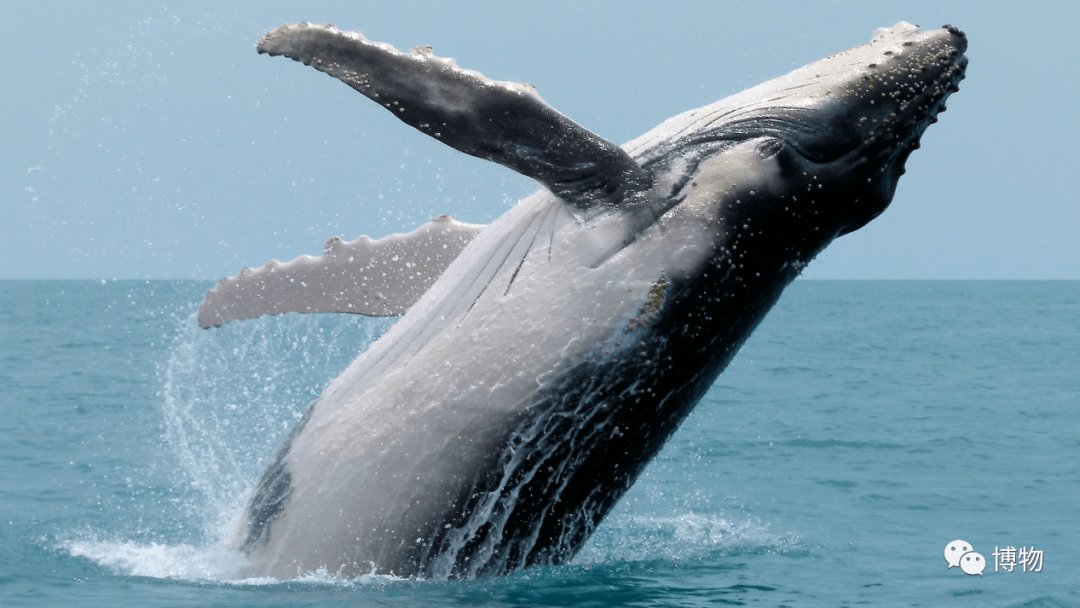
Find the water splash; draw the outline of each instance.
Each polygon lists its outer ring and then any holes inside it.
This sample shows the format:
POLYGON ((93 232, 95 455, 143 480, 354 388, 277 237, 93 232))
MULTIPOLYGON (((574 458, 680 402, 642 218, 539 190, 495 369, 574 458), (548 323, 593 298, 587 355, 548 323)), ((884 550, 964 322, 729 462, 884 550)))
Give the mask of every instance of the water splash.
POLYGON ((676 515, 643 515, 624 513, 614 514, 603 523, 572 562, 578 565, 590 565, 617 562, 645 562, 663 560, 690 560, 718 554, 728 556, 765 553, 789 553, 803 548, 797 535, 790 533, 773 533, 767 524, 744 518, 732 518, 719 514, 705 514, 690 512, 676 515))
MULTIPOLYGON (((167 471, 164 489, 147 493, 131 504, 131 525, 71 532, 58 539, 59 550, 127 575, 198 581, 224 581, 247 584, 263 584, 277 580, 249 577, 242 554, 225 547, 259 472, 308 406, 351 361, 387 330, 394 320, 341 315, 286 315, 236 323, 212 331, 199 330, 193 311, 188 315, 167 315, 175 325, 156 373, 160 388, 161 443, 160 458, 149 468, 167 471), (172 511, 156 524, 167 529, 147 530, 142 517, 143 510, 172 511)), ((333 574, 315 573, 312 579, 334 580, 333 574)))
POLYGON ((189 489, 183 505, 188 517, 205 533, 201 541, 221 541, 229 535, 244 505, 246 495, 271 455, 308 407, 336 375, 390 326, 393 320, 349 316, 303 315, 292 314, 232 324, 210 332, 199 329, 193 318, 187 319, 170 347, 168 359, 159 367, 165 440, 177 462, 175 484, 189 489))

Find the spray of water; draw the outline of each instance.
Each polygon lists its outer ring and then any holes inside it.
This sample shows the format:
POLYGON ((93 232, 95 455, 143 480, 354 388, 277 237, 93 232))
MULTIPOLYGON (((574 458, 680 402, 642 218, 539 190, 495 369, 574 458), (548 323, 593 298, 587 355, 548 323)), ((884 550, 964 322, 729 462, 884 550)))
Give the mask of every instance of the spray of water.
POLYGON ((233 324, 206 332, 189 319, 180 330, 160 371, 165 439, 177 461, 175 483, 191 489, 184 508, 206 536, 201 541, 221 542, 231 533, 246 500, 246 495, 269 458, 314 399, 362 351, 389 327, 391 320, 358 317, 286 315, 233 324))
MULTIPOLYGON (((174 509, 172 529, 148 542, 84 529, 62 544, 69 553, 126 574, 159 578, 226 581, 247 584, 264 584, 274 579, 249 578, 243 555, 226 547, 254 482, 271 455, 314 399, 359 354, 392 325, 393 319, 375 319, 343 315, 285 315, 238 323, 207 331, 199 328, 193 315, 180 319, 157 371, 162 425, 161 461, 154 466, 168 470, 169 500, 153 508, 174 509)), ((331 574, 313 573, 310 581, 333 580, 331 574)))

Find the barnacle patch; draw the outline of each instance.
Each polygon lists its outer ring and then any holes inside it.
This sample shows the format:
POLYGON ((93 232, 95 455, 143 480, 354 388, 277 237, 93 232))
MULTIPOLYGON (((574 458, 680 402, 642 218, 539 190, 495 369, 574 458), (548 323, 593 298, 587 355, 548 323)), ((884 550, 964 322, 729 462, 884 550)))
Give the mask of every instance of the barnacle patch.
POLYGON ((666 292, 670 284, 662 274, 661 277, 651 286, 643 304, 639 310, 639 314, 632 319, 624 331, 629 332, 641 327, 648 325, 657 315, 662 307, 665 300, 666 292))

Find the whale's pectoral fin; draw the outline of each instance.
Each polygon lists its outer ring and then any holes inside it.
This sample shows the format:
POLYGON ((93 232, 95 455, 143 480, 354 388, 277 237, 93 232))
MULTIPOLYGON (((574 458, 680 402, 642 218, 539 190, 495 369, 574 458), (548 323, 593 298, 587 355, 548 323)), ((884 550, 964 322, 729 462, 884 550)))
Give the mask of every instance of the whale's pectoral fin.
POLYGON ((584 209, 619 203, 632 193, 646 190, 652 185, 651 175, 619 147, 590 132, 547 105, 530 85, 489 80, 478 72, 460 69, 452 59, 435 57, 427 47, 418 47, 404 54, 389 45, 366 40, 359 33, 338 31, 334 26, 302 23, 283 26, 264 36, 257 47, 258 52, 289 57, 338 78, 393 113, 397 118, 459 151, 503 165, 537 180, 569 204, 584 209))
POLYGON ((444 215, 407 234, 396 234, 375 240, 362 236, 348 243, 334 236, 326 243, 324 254, 318 257, 304 255, 288 263, 272 261, 257 269, 246 268, 236 275, 225 279, 207 293, 198 311, 198 322, 204 329, 233 321, 285 313, 345 312, 373 316, 399 316, 420 298, 479 231, 483 226, 458 222, 444 215))

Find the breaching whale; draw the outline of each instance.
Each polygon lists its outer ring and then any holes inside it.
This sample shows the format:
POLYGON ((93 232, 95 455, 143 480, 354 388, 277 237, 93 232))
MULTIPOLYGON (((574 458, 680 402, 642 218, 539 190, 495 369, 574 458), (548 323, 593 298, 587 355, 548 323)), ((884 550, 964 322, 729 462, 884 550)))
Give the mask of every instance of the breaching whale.
POLYGON ((346 577, 372 572, 427 578, 468 578, 569 561, 697 403, 790 282, 836 237, 860 228, 888 207, 907 158, 965 74, 966 38, 956 27, 924 31, 905 22, 876 32, 870 43, 816 62, 729 98, 673 117, 621 148, 593 134, 546 105, 529 85, 492 81, 420 46, 405 53, 331 26, 304 23, 280 27, 260 40, 258 52, 289 57, 336 77, 420 131, 464 153, 499 163, 537 180, 543 187, 486 227, 439 218, 412 233, 378 239, 330 240, 323 255, 243 271, 208 293, 198 316, 203 326, 286 311, 404 315, 313 403, 257 481, 233 542, 258 574, 288 579, 319 569, 346 577))

